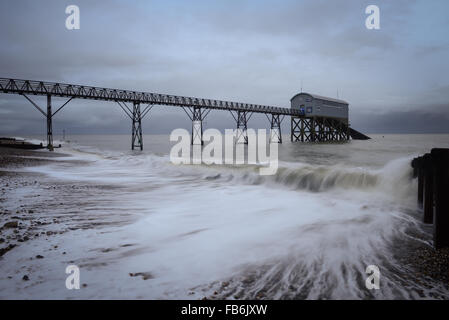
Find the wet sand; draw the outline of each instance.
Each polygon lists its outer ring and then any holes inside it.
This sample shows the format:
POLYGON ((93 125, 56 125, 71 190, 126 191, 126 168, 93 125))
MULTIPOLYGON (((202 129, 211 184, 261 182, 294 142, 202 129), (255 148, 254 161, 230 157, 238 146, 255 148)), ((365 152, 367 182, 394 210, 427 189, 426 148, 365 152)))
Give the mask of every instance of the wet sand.
MULTIPOLYGON (((66 233, 90 229, 100 229, 107 226, 124 224, 134 221, 126 214, 114 214, 113 210, 107 215, 95 212, 90 215, 80 214, 80 207, 94 205, 93 196, 107 192, 107 186, 90 184, 82 184, 65 181, 53 180, 42 174, 24 171, 26 167, 38 166, 47 164, 67 155, 56 152, 52 153, 45 151, 41 152, 4 148, 0 148, 0 266, 3 271, 0 280, 11 282, 11 286, 17 286, 18 281, 24 282, 24 288, 31 286, 33 281, 37 283, 37 278, 42 279, 42 275, 33 273, 34 265, 44 261, 48 255, 59 255, 69 263, 75 263, 76 257, 70 257, 71 248, 60 244, 57 236, 66 233), (17 262, 8 258, 9 254, 14 251, 19 250, 22 245, 44 240, 45 246, 41 246, 34 254, 21 260, 30 261, 15 267, 13 272, 5 272, 6 267, 10 268, 17 262)), ((2 295, 2 299, 16 298, 2 295)), ((70 163, 70 160, 57 160, 70 163)), ((43 292, 42 298, 47 298, 43 292)))
POLYGON ((35 166, 48 163, 51 159, 63 155, 8 148, 0 148, 0 177, 1 181, 0 200, 0 257, 22 243, 47 234, 40 227, 49 224, 37 213, 34 205, 19 205, 17 210, 5 209, 2 204, 14 193, 18 190, 32 186, 38 188, 42 187, 39 182, 39 175, 22 172, 20 169, 27 166, 35 166))

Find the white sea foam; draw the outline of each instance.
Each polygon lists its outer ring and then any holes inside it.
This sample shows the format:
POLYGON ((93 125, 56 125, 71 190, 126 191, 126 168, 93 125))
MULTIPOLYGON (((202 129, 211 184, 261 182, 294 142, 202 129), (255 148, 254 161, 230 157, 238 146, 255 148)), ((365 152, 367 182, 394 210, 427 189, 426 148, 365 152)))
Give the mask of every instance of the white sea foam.
MULTIPOLYGON (((135 223, 113 228, 107 232, 83 231, 60 237, 62 243, 71 242, 75 255, 95 266, 83 269, 82 275, 92 289, 76 295, 61 288, 52 288, 52 292, 62 297, 115 298, 199 298, 217 291, 222 297, 253 298, 261 296, 271 298, 419 298, 418 292, 427 290, 414 281, 401 276, 408 272, 394 257, 394 243, 425 232, 410 212, 416 211, 416 183, 411 179, 410 156, 402 157, 377 168, 338 164, 329 165, 282 161, 276 176, 260 177, 255 166, 175 166, 169 162, 168 156, 145 153, 115 152, 69 145, 63 151, 71 154, 71 160, 83 160, 78 163, 58 162, 28 170, 42 172, 54 178, 82 183, 117 185, 121 189, 111 190, 122 211, 140 216, 135 223), (365 286, 365 268, 371 264, 378 265, 381 271, 381 291, 368 291, 365 286), (139 282, 129 278, 128 273, 140 273, 151 274, 151 279, 139 282), (97 252, 103 248, 114 248, 106 256, 97 252), (222 287, 221 281, 228 283, 222 287)), ((435 287, 438 294, 446 295, 445 290, 435 287)))

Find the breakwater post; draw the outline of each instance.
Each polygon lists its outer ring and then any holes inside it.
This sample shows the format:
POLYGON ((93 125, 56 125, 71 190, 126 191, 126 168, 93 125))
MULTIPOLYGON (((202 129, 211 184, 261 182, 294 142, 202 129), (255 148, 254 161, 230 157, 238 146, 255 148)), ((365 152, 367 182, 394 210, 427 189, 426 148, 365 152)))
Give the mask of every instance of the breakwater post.
POLYGON ((423 207, 424 213, 423 222, 429 224, 433 223, 433 217, 434 195, 433 181, 434 179, 434 167, 432 159, 430 154, 425 154, 423 158, 423 165, 422 169, 423 173, 423 207))
POLYGON ((449 247, 449 149, 436 148, 422 157, 418 157, 412 160, 413 174, 414 178, 418 178, 418 205, 423 208, 423 223, 433 223, 434 227, 434 247, 437 249, 445 247, 449 247))

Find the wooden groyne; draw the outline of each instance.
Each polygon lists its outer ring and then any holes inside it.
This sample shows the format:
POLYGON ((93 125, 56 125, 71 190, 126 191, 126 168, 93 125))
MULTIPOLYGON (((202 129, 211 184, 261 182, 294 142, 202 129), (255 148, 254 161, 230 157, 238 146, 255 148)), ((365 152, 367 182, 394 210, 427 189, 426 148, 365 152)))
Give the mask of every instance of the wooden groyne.
POLYGON ((449 247, 449 149, 435 148, 431 152, 412 160, 413 177, 418 179, 418 204, 423 210, 423 223, 433 224, 434 228, 434 247, 437 249, 445 247, 449 247))

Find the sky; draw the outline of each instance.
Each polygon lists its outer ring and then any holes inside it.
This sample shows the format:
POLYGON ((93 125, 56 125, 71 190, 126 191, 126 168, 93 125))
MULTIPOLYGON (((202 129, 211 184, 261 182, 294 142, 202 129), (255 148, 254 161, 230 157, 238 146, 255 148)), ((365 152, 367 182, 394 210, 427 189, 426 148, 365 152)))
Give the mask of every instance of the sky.
MULTIPOLYGON (((366 133, 449 133, 449 0, 416 1, 412 0, 313 0, 295 1, 239 0, 177 1, 99 0, 95 1, 57 0, 1 0, 0 5, 0 77, 50 81, 209 98, 286 107, 290 107, 290 98, 301 91, 342 99, 349 102, 351 127, 366 133), (77 5, 80 10, 80 30, 68 30, 65 26, 67 15, 64 10, 70 5, 77 5), (367 29, 365 7, 374 4, 380 8, 380 30, 367 29)), ((54 132, 59 135, 64 128, 68 134, 122 134, 131 132, 131 122, 116 103, 74 99, 54 119, 54 132)), ((46 134, 45 119, 27 100, 19 96, 0 93, 0 135, 46 134)), ((182 109, 174 107, 155 106, 144 121, 143 128, 145 134, 170 133, 174 128, 191 128, 191 122, 182 109)), ((236 124, 229 112, 213 110, 204 123, 204 128, 234 128, 236 124)), ((265 115, 254 115, 247 126, 254 128, 270 128, 265 115)), ((289 133, 290 120, 286 118, 283 123, 283 133, 289 133)), ((45 108, 45 97, 32 97, 38 104, 45 108)), ((66 101, 58 98, 52 103, 56 107, 66 101)))

